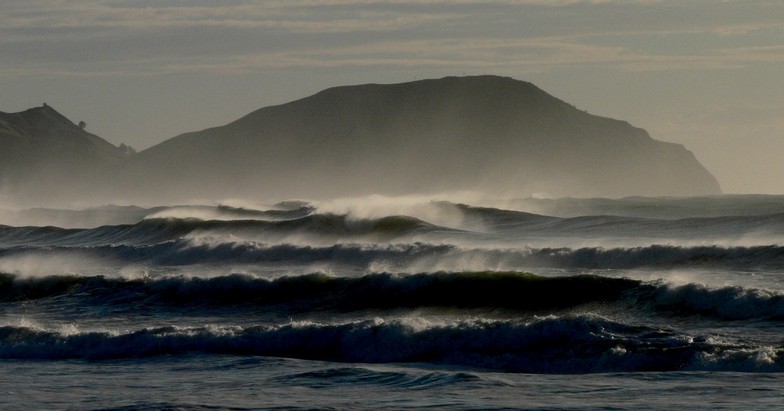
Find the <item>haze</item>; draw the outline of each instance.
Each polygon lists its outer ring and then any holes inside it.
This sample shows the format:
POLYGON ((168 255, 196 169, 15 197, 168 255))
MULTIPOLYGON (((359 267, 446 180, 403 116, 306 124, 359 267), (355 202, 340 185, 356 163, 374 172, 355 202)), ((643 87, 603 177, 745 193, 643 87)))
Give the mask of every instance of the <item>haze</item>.
POLYGON ((0 19, 0 112, 20 111, 47 102, 69 118, 87 123, 87 130, 116 144, 125 143, 141 150, 179 134, 225 124, 263 106, 288 102, 332 86, 373 82, 390 83, 455 75, 496 74, 528 81, 587 112, 625 120, 650 132, 653 138, 685 145, 717 177, 725 193, 783 193, 784 115, 784 4, 780 1, 572 1, 568 0, 383 2, 371 0, 283 1, 77 1, 36 0, 4 2, 0 19))

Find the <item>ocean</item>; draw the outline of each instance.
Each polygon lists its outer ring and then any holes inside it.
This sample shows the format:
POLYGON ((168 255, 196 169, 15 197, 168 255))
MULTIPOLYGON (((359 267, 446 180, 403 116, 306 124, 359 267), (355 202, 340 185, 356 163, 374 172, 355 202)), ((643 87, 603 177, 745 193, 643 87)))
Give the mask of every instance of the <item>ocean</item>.
POLYGON ((426 197, 372 197, 326 201, 288 201, 262 205, 229 201, 219 205, 109 206, 79 210, 36 209, 1 212, 0 232, 0 409, 153 410, 337 409, 781 409, 784 396, 784 196, 741 195, 697 198, 539 199, 496 200, 467 195, 460 201, 426 197))

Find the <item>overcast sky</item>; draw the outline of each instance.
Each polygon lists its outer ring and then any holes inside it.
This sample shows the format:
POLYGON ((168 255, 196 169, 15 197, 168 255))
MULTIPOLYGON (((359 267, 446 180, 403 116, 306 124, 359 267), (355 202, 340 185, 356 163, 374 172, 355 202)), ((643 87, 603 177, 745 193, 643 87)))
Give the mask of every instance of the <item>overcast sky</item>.
POLYGON ((261 107, 288 102, 332 86, 365 83, 391 83, 456 75, 496 74, 530 81, 551 94, 595 114, 626 120, 647 130, 656 139, 684 144, 719 180, 726 193, 784 193, 784 1, 660 0, 533 0, 483 1, 459 0, 385 1, 363 0, 161 0, 5 0, 0 15, 0 111, 17 112, 46 102, 72 120, 87 122, 87 129, 115 144, 126 143, 140 150, 182 133, 225 124, 261 107))

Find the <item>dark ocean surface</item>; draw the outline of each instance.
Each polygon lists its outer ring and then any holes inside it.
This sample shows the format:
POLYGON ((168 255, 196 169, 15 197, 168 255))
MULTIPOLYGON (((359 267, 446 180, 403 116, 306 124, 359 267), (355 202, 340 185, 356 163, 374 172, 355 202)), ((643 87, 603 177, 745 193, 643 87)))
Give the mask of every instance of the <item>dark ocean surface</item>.
POLYGON ((446 201, 417 198, 371 198, 312 203, 295 201, 266 205, 200 205, 150 208, 113 206, 82 210, 17 210, 0 212, 0 333, 0 409, 366 409, 370 408, 673 409, 773 409, 782 406, 784 385, 784 196, 723 196, 705 198, 543 199, 446 201))

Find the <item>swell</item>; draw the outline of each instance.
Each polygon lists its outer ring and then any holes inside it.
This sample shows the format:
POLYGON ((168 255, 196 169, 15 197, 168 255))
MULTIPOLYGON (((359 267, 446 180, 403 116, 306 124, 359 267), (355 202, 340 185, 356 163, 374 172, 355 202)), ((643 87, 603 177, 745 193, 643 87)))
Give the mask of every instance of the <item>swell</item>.
POLYGON ((387 241, 403 235, 440 229, 446 230, 412 217, 400 216, 391 216, 374 219, 354 219, 346 215, 324 214, 312 214, 297 218, 281 220, 212 220, 169 218, 149 218, 132 225, 105 226, 89 229, 66 229, 55 227, 20 227, 0 226, 0 245, 7 247, 32 246, 72 246, 133 245, 149 245, 178 240, 190 235, 229 235, 246 236, 252 238, 267 236, 278 239, 289 237, 315 237, 333 241, 343 238, 361 238, 379 241, 387 241))
POLYGON ((348 311, 433 307, 478 308, 528 310, 561 309, 588 303, 619 300, 624 292, 640 286, 639 281, 592 276, 544 277, 526 273, 498 272, 443 273, 408 275, 386 274, 371 274, 356 278, 346 277, 334 277, 319 273, 271 279, 239 274, 210 278, 188 277, 172 277, 130 280, 104 277, 52 276, 40 278, 18 278, 12 275, 0 274, 0 301, 24 301, 66 295, 81 299, 86 306, 115 303, 137 307, 141 304, 238 306, 251 304, 255 306, 284 305, 297 310, 310 311, 321 309, 348 311))
POLYGON ((554 267, 575 268, 628 268, 651 267, 657 268, 682 267, 764 268, 779 268, 784 262, 784 247, 775 245, 725 247, 712 245, 708 246, 696 246, 652 245, 643 247, 614 248, 588 247, 575 249, 569 248, 546 248, 531 250, 530 256, 526 257, 529 264, 554 267))
POLYGON ((326 262, 366 268, 374 264, 383 264, 402 267, 408 262, 435 256, 446 256, 459 249, 450 245, 436 245, 419 243, 407 244, 336 244, 325 246, 295 245, 286 243, 269 245, 253 241, 214 241, 210 238, 174 240, 148 245, 114 245, 92 246, 21 247, 0 249, 0 257, 13 258, 17 257, 32 256, 42 259, 54 255, 60 256, 75 255, 87 260, 91 257, 96 260, 111 261, 115 263, 135 263, 153 265, 174 266, 219 263, 233 264, 274 263, 306 264, 320 262, 326 262))
POLYGON ((784 215, 779 208, 771 207, 769 213, 748 215, 742 212, 738 215, 692 216, 685 218, 673 218, 667 215, 652 217, 638 217, 612 213, 608 214, 596 213, 559 217, 502 209, 439 202, 435 205, 446 210, 457 210, 463 215, 463 224, 467 228, 507 235, 530 237, 581 238, 643 238, 691 240, 720 239, 741 240, 748 237, 755 238, 779 238, 784 232, 784 215))
POLYGON ((563 217, 571 217, 589 215, 610 215, 645 218, 678 219, 704 217, 739 216, 754 216, 780 213, 784 206, 784 195, 725 195, 720 196, 700 197, 628 197, 615 199, 599 198, 520 199, 511 202, 516 208, 563 217))
POLYGON ((330 386, 349 384, 387 387, 406 389, 431 389, 443 386, 466 385, 504 385, 503 383, 486 379, 474 374, 463 372, 452 373, 438 372, 430 372, 420 375, 411 372, 370 370, 362 367, 339 367, 286 375, 275 377, 277 381, 289 384, 293 383, 314 388, 322 388, 330 386))
POLYGON ((226 205, 210 206, 179 206, 169 207, 149 213, 144 217, 147 219, 190 219, 227 221, 232 220, 291 220, 305 217, 313 213, 315 209, 306 203, 294 202, 289 203, 278 203, 275 208, 262 210, 242 207, 234 207, 226 205))
POLYGON ((318 273, 269 279, 239 274, 212 278, 182 277, 147 278, 134 280, 108 277, 51 276, 40 278, 20 278, 7 274, 0 274, 0 301, 9 302, 29 301, 57 297, 74 299, 85 309, 111 305, 132 310, 145 306, 156 306, 158 312, 193 307, 218 307, 242 311, 247 308, 268 310, 280 313, 326 311, 349 312, 415 310, 424 308, 445 309, 476 309, 487 312, 502 310, 520 313, 544 313, 577 309, 586 305, 614 306, 626 310, 634 309, 644 315, 683 316, 699 316, 722 320, 784 320, 784 294, 771 290, 737 287, 722 287, 712 288, 698 284, 675 285, 588 275, 547 277, 515 272, 475 272, 453 273, 440 272, 423 274, 371 274, 360 277, 335 277, 318 273))
MULTIPOLYGON (((135 263, 153 265, 192 265, 210 263, 242 264, 265 263, 307 264, 321 262, 340 264, 376 271, 428 271, 434 268, 455 271, 463 269, 474 270, 528 270, 545 267, 558 268, 603 269, 666 268, 696 268, 780 270, 784 265, 784 247, 779 245, 743 246, 738 247, 653 245, 641 247, 604 248, 600 247, 567 248, 502 248, 496 249, 464 248, 449 244, 411 243, 342 243, 326 245, 267 244, 255 241, 238 241, 232 236, 226 241, 220 238, 204 238, 169 240, 151 244, 121 244, 86 246, 20 246, 0 249, 0 257, 8 258, 29 255, 45 258, 49 255, 66 255, 70 253, 85 259, 91 257, 123 263, 135 263)), ((378 228, 369 230, 378 234, 378 228)))
POLYGON ((784 371, 784 348, 715 341, 709 337, 693 336, 672 331, 625 324, 594 316, 542 317, 529 322, 516 321, 466 320, 450 322, 436 322, 415 318, 386 321, 381 319, 329 324, 309 322, 243 327, 229 326, 173 327, 147 328, 125 332, 92 331, 63 333, 55 331, 13 326, 0 327, 0 358, 69 359, 91 359, 131 358, 198 353, 270 356, 343 362, 384 363, 426 362, 516 372, 567 373, 696 370, 749 371, 784 371))
POLYGON ((76 246, 117 244, 132 245, 146 245, 175 240, 194 234, 230 234, 252 238, 270 236, 277 239, 292 237, 312 237, 330 241, 349 238, 362 238, 378 241, 387 241, 409 234, 437 231, 448 232, 471 232, 480 239, 489 234, 516 241, 527 238, 533 240, 574 238, 591 239, 601 238, 614 239, 626 238, 653 239, 658 242, 673 240, 721 240, 740 241, 746 238, 757 238, 763 241, 779 238, 784 232, 784 213, 773 214, 687 218, 675 220, 598 215, 561 218, 495 208, 480 207, 444 202, 435 202, 423 206, 422 215, 450 215, 454 221, 448 225, 451 230, 418 218, 402 215, 393 215, 377 218, 354 218, 348 214, 317 213, 314 207, 302 203, 287 209, 258 210, 220 206, 216 207, 200 206, 172 207, 157 211, 135 224, 109 225, 86 229, 47 227, 22 227, 0 226, 0 246, 76 246))
POLYGON ((780 321, 784 320, 784 293, 769 290, 731 286, 711 288, 701 284, 687 284, 678 286, 670 285, 662 285, 642 293, 639 300, 648 302, 656 308, 672 314, 689 315, 701 315, 728 320, 740 320, 763 319, 780 321))

